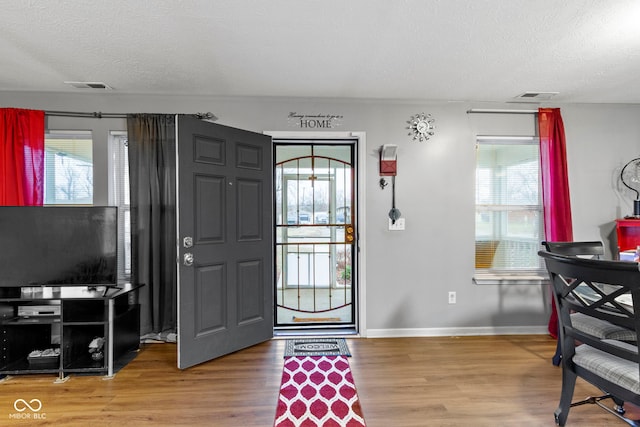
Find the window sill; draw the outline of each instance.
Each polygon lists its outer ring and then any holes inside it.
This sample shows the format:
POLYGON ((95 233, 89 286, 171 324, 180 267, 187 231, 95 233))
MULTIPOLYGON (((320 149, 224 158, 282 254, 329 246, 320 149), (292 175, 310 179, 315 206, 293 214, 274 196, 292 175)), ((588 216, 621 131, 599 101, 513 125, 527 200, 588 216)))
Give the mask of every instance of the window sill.
POLYGON ((539 285, 548 284, 548 277, 539 275, 508 275, 486 274, 476 274, 473 278, 473 283, 479 285, 539 285))

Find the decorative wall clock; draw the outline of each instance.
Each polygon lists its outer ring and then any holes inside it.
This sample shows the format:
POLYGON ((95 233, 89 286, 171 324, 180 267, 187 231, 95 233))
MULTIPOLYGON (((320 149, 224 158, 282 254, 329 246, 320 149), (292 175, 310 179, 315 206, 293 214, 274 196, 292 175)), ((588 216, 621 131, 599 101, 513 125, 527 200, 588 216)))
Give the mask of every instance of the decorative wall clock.
POLYGON ((406 122, 410 125, 406 127, 411 131, 407 134, 410 136, 413 136, 413 141, 417 140, 421 142, 427 140, 434 135, 434 124, 433 126, 434 118, 429 114, 421 113, 410 117, 410 119, 406 122))

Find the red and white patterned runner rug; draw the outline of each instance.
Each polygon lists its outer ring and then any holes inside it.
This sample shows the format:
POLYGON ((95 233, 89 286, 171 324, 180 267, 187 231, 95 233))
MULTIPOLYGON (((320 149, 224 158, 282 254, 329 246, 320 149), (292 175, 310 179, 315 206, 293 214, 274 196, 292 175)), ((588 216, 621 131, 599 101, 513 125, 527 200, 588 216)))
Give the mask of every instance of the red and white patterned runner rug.
POLYGON ((285 359, 281 385, 274 426, 279 427, 365 427, 365 422, 347 357, 343 356, 293 356, 285 359))

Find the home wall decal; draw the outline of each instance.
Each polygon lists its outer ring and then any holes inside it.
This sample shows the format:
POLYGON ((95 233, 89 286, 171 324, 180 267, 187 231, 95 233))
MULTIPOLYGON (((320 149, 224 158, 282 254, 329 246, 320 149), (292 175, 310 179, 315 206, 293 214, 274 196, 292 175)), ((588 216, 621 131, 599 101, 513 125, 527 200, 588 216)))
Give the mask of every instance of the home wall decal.
POLYGON ((315 114, 306 114, 295 112, 290 112, 287 118, 290 126, 299 127, 303 129, 331 129, 342 125, 343 115, 335 114, 325 114, 321 113, 315 114))

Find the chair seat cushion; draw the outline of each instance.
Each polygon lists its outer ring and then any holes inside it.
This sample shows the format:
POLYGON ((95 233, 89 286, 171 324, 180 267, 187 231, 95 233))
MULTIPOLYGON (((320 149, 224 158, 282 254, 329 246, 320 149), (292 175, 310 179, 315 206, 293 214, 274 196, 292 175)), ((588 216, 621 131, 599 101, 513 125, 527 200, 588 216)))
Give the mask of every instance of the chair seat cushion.
MULTIPOLYGON (((592 347, 584 344, 576 347, 573 362, 577 365, 605 379, 631 391, 636 394, 640 394, 640 380, 639 367, 638 363, 623 359, 592 347)), ((630 350, 637 353, 637 347, 630 344, 613 340, 602 340, 613 345, 630 350)))
POLYGON ((571 320, 572 326, 581 331, 602 339, 611 339, 615 340, 635 342, 637 338, 635 331, 613 324, 609 322, 580 313, 573 313, 571 316, 571 320))

